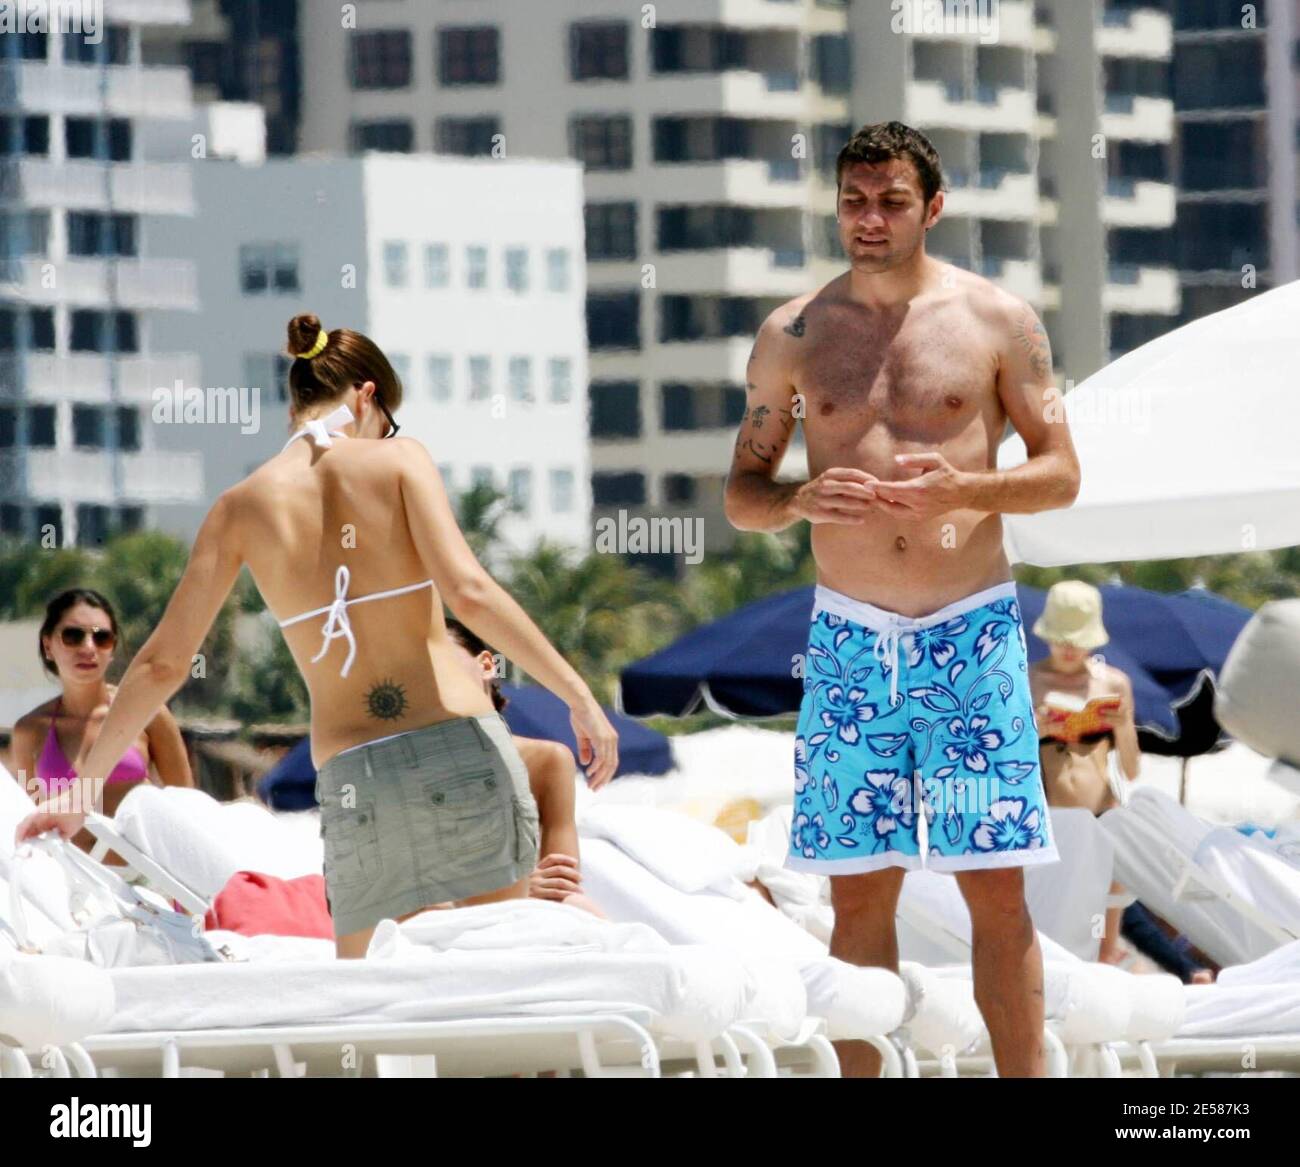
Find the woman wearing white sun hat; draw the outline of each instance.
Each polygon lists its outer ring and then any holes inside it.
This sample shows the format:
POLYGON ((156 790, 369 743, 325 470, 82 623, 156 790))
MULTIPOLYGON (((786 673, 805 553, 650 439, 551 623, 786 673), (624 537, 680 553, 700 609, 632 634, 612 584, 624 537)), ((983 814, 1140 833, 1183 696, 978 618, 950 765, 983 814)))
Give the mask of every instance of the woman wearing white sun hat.
MULTIPOLYGON (((1083 807, 1098 815, 1117 804, 1109 779, 1110 754, 1116 750, 1121 773, 1131 781, 1139 775, 1140 755, 1135 725, 1132 685, 1126 673, 1092 654, 1110 640, 1102 620, 1102 597, 1097 588, 1081 580, 1065 580, 1051 586, 1043 612, 1032 631, 1048 644, 1050 655, 1030 665, 1029 674, 1040 738, 1040 764, 1049 807, 1083 807), (1086 720, 1065 717, 1063 707, 1088 705, 1086 720)), ((1105 934, 1098 958, 1109 962, 1119 958, 1120 908, 1107 911, 1105 934)))

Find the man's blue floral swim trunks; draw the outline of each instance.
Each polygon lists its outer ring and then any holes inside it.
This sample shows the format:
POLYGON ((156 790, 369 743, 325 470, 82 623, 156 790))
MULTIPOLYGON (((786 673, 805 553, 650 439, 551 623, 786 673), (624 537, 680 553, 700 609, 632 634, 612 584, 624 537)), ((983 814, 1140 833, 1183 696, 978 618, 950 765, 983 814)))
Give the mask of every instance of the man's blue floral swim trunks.
POLYGON ((1047 863, 1058 860, 1041 779, 1024 635, 1013 581, 984 590, 923 618, 904 618, 819 585, 816 590, 795 749, 795 790, 789 868, 831 875, 867 872, 891 866, 950 871, 1047 863))

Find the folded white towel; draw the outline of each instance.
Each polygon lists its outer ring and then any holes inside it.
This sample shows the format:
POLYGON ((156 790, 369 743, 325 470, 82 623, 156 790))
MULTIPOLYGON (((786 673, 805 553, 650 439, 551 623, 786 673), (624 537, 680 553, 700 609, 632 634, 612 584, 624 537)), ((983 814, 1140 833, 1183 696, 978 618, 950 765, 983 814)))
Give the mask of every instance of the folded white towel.
POLYGON ((595 805, 583 812, 577 823, 582 837, 608 840, 671 886, 689 894, 711 890, 739 898, 746 894, 743 881, 753 878, 755 857, 721 830, 680 813, 646 806, 595 805))

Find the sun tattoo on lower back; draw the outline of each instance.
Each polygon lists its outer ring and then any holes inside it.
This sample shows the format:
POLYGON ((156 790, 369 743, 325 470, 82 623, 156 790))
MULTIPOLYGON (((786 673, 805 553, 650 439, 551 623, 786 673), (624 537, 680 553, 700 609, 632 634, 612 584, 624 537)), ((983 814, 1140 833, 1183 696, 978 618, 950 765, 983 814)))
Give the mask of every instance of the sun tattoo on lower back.
POLYGON ((370 716, 383 720, 398 720, 404 715, 409 703, 406 697, 404 687, 389 679, 385 679, 372 686, 365 696, 367 710, 370 716))

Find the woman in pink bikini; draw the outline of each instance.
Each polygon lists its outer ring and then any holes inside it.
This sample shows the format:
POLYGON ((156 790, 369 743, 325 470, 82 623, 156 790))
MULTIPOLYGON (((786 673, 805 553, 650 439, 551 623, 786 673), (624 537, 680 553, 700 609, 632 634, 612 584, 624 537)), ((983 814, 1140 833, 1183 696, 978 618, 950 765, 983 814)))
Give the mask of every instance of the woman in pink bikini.
MULTIPOLYGON (((77 774, 71 759, 90 751, 100 731, 117 688, 106 680, 120 634, 112 606, 104 596, 90 589, 67 589, 49 602, 40 634, 39 649, 44 669, 61 683, 61 693, 18 719, 13 731, 12 756, 19 781, 38 804, 75 783, 77 774)), ((194 784, 183 740, 174 717, 165 706, 158 711, 109 774, 103 791, 102 813, 112 816, 127 793, 154 775, 162 785, 190 786, 194 784)), ((87 851, 94 844, 89 832, 81 831, 74 840, 87 851)))

